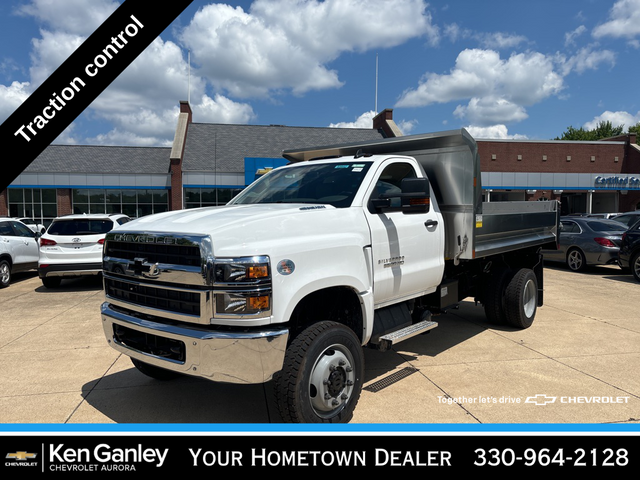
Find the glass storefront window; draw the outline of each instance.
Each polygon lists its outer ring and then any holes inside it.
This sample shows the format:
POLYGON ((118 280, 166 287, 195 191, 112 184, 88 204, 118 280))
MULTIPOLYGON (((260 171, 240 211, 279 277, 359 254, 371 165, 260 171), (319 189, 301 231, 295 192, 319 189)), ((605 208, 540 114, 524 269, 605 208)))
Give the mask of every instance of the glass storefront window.
POLYGON ((168 190, 141 189, 73 189, 72 196, 74 213, 122 213, 134 218, 161 212, 168 211, 168 190))
POLYGON ((57 215, 57 200, 56 189, 20 188, 8 188, 8 210, 9 216, 19 218, 29 218, 47 227, 57 215))
POLYGON ((202 187, 186 187, 184 190, 185 208, 196 208, 210 206, 218 206, 227 204, 231 199, 241 192, 243 188, 202 187))

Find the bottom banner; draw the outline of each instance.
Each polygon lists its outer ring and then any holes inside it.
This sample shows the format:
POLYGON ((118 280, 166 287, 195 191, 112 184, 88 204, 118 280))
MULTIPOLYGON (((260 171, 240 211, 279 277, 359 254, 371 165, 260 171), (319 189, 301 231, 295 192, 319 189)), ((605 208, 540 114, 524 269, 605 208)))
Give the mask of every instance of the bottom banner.
POLYGON ((400 472, 453 471, 461 469, 493 470, 544 469, 592 469, 623 470, 638 466, 638 436, 544 435, 468 435, 355 435, 349 434, 269 435, 175 435, 171 436, 149 435, 87 435, 30 437, 20 436, 1 437, 4 460, 0 472, 3 478, 12 478, 21 473, 63 474, 152 473, 178 471, 182 474, 197 473, 224 473, 260 471, 292 471, 307 472, 311 469, 328 472, 370 470, 385 472, 400 472))

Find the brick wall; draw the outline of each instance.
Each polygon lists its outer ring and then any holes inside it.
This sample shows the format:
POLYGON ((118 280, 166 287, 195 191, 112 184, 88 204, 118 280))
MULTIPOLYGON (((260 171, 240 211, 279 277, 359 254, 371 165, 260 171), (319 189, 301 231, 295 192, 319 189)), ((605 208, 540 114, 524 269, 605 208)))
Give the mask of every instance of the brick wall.
POLYGON ((6 189, 4 191, 0 192, 0 216, 8 216, 8 193, 6 189))
POLYGON ((59 188, 57 191, 57 206, 58 216, 67 215, 73 213, 72 206, 72 193, 71 189, 59 188))
POLYGON ((482 172, 540 172, 547 173, 551 172, 574 173, 622 173, 625 162, 625 145, 602 142, 597 143, 531 142, 512 142, 478 141, 478 149, 481 161, 482 172))

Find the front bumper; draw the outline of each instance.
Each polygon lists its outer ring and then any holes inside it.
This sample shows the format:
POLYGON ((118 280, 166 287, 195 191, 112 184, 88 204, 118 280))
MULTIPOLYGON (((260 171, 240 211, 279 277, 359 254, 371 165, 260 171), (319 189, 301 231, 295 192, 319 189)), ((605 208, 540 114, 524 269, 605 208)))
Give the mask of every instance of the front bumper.
POLYGON ((205 328, 174 323, 170 324, 152 320, 145 316, 135 316, 130 312, 120 310, 105 302, 101 308, 101 313, 105 335, 110 345, 119 352, 152 365, 184 374, 201 377, 214 381, 241 384, 252 384, 268 382, 282 367, 288 338, 288 328, 254 328, 243 331, 210 330, 205 328))

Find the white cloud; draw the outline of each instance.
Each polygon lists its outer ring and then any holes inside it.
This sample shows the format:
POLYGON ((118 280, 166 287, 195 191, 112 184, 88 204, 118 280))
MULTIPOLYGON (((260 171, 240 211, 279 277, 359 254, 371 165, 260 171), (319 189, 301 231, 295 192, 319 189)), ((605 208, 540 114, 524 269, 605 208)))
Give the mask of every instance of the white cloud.
POLYGON ((565 34, 565 46, 568 46, 575 45, 576 39, 580 36, 587 30, 585 26, 581 25, 574 30, 565 34))
POLYGON ((595 38, 610 37, 632 39, 640 34, 640 0, 618 0, 613 6, 609 13, 609 21, 599 25, 593 30, 592 34, 595 38))
POLYGON ((41 38, 33 39, 32 42, 33 49, 31 55, 31 65, 30 69, 31 83, 34 90, 42 83, 84 42, 85 38, 77 34, 58 31, 40 30, 41 38))
POLYGON ((406 135, 411 133, 416 127, 418 123, 417 120, 399 120, 401 121, 397 122, 398 127, 402 133, 406 135))
POLYGON ((500 124, 498 125, 493 125, 484 127, 480 127, 471 125, 466 127, 466 129, 473 138, 477 139, 527 139, 528 136, 516 134, 509 134, 506 125, 500 124))
POLYGON ((489 33, 477 34, 476 36, 482 46, 489 49, 506 49, 515 47, 522 43, 526 42, 527 38, 523 36, 501 32, 495 32, 493 33, 489 33))
POLYGON ((454 113, 461 118, 468 118, 474 122, 485 126, 523 120, 527 116, 524 107, 532 105, 560 92, 564 88, 562 76, 556 71, 553 59, 536 52, 514 54, 503 60, 499 53, 493 50, 467 49, 458 54, 455 65, 448 74, 429 73, 422 78, 417 88, 405 91, 396 104, 396 107, 418 107, 436 103, 444 103, 469 99, 468 105, 459 105, 454 113))
MULTIPOLYGON (((364 128, 369 129, 373 128, 373 119, 376 115, 375 111, 371 110, 360 115, 358 118, 351 122, 345 122, 331 123, 328 127, 335 128, 364 128)), ((410 133, 417 125, 417 120, 401 120, 396 123, 401 132, 406 135, 410 133)))
POLYGON ((328 127, 335 128, 366 128, 370 129, 373 128, 373 119, 376 115, 376 112, 372 110, 361 114, 358 118, 351 122, 345 122, 331 123, 328 127))
POLYGON ((218 94, 214 98, 204 95, 199 103, 192 105, 194 121, 206 123, 226 123, 245 124, 254 119, 255 114, 251 106, 245 103, 239 103, 218 94))
POLYGON ((466 106, 460 105, 454 110, 454 115, 462 119, 466 118, 475 125, 493 125, 497 122, 503 122, 510 123, 522 121, 528 117, 525 109, 521 106, 500 97, 487 96, 480 98, 473 97, 466 106))
MULTIPOLYGON (((397 102, 395 107, 420 107, 436 104, 465 101, 465 104, 458 104, 453 112, 455 116, 481 127, 514 123, 528 118, 526 108, 541 102, 553 96, 559 96, 565 88, 565 77, 574 72, 580 74, 588 70, 595 70, 604 65, 615 66, 616 54, 609 50, 599 50, 590 45, 582 48, 570 57, 561 54, 547 55, 532 51, 512 54, 503 58, 498 51, 489 49, 467 49, 460 52, 452 69, 446 74, 427 73, 420 80, 417 87, 404 91, 397 102)), ((454 28, 447 33, 454 36, 460 33, 454 28)))
POLYGON ((454 23, 445 25, 443 31, 443 35, 454 43, 459 40, 464 39, 471 39, 476 41, 483 48, 496 50, 513 48, 528 41, 525 36, 503 32, 476 32, 470 29, 461 28, 458 24, 454 23))
POLYGON ((0 124, 7 118, 26 100, 30 93, 30 86, 29 82, 19 82, 15 81, 9 86, 0 85, 0 124))
POLYGON ((597 116, 592 120, 584 124, 584 129, 591 130, 596 128, 600 122, 605 122, 609 121, 615 127, 624 125, 626 131, 631 126, 636 125, 640 120, 640 111, 634 115, 624 111, 606 111, 597 116))
POLYGON ((555 56, 564 77, 573 71, 581 74, 588 70, 595 70, 599 68, 601 64, 608 64, 611 66, 615 65, 616 59, 616 53, 610 50, 593 50, 591 46, 587 46, 582 48, 574 55, 568 58, 560 54, 555 56))
MULTIPOLYGON (((77 138, 78 129, 71 127, 55 142, 148 145, 166 145, 172 142, 175 130, 179 101, 191 96, 195 121, 227 123, 245 123, 256 117, 251 106, 216 95, 212 98, 206 94, 206 81, 201 77, 192 74, 189 79, 188 64, 182 50, 176 43, 158 38, 91 104, 87 113, 88 118, 104 120, 111 124, 111 130, 107 133, 83 139, 77 138)), ((86 9, 86 0, 71 0, 67 2, 48 0, 34 0, 18 9, 19 14, 32 16, 47 27, 40 30, 40 37, 32 40, 30 82, 19 83, 15 82, 10 86, 0 85, 0 117, 9 115, 24 99, 59 67, 100 23, 117 7, 119 3, 109 0, 95 0, 91 9, 86 9)))
POLYGON ((53 29, 75 34, 88 36, 112 13, 118 8, 119 2, 108 0, 92 0, 88 9, 86 0, 46 0, 31 0, 31 3, 17 7, 17 13, 22 15, 35 17, 38 21, 49 25, 53 29))
POLYGON ((437 29, 431 25, 431 19, 422 0, 327 0, 323 2, 312 0, 292 2, 288 0, 255 0, 248 13, 239 7, 234 8, 224 4, 210 4, 200 9, 180 34, 181 41, 191 51, 199 72, 218 89, 237 97, 268 96, 286 89, 298 95, 309 91, 341 87, 342 83, 336 71, 327 66, 343 52, 362 52, 377 48, 390 48, 413 38, 425 35, 433 41, 437 41, 437 29))

